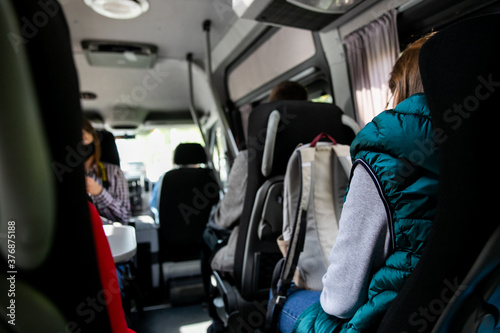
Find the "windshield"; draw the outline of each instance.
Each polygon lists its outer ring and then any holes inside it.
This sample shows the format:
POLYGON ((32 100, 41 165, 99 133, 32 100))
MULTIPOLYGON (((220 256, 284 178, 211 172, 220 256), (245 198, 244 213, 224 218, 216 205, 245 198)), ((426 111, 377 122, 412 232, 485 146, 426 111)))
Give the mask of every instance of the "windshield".
POLYGON ((127 178, 135 176, 145 175, 152 183, 156 182, 163 173, 173 168, 173 153, 178 144, 188 142, 195 142, 203 144, 200 133, 197 127, 193 125, 185 125, 181 126, 156 128, 150 131, 137 133, 134 139, 117 137, 116 142, 120 157, 121 163, 121 167, 127 178))

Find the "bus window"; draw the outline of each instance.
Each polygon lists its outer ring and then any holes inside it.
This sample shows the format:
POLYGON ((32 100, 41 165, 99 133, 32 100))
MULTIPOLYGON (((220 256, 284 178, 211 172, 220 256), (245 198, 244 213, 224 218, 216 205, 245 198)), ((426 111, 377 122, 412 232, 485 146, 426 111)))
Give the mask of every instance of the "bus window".
POLYGON ((316 55, 316 49, 312 33, 311 31, 288 27, 284 27, 279 30, 240 63, 229 73, 228 78, 229 95, 234 102, 268 82, 316 55))
POLYGON ((320 103, 324 103, 333 104, 333 99, 331 95, 329 94, 324 94, 318 97, 314 98, 311 99, 312 102, 320 103))

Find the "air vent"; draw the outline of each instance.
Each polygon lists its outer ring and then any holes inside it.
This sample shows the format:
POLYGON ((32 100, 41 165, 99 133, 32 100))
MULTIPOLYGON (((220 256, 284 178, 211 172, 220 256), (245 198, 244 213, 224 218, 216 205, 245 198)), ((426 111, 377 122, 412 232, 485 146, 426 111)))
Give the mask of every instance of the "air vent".
POLYGON ((321 13, 334 14, 343 14, 363 0, 334 0, 336 1, 328 0, 286 0, 288 2, 305 9, 321 13))
POLYGON ((136 130, 138 127, 138 125, 112 125, 111 127, 116 130, 136 130))
POLYGON ((286 26, 300 28, 315 31, 321 30, 329 24, 342 16, 344 13, 364 0, 344 0, 340 1, 305 0, 233 0, 233 9, 239 17, 249 19, 280 26, 286 26), (342 3, 344 6, 335 6, 335 3, 342 3), (328 7, 325 3, 329 3, 328 7))
MULTIPOLYGON (((156 124, 163 124, 176 122, 177 123, 194 123, 190 112, 188 111, 151 111, 145 116, 144 123, 149 125, 156 124)), ((200 117, 204 114, 198 111, 198 116, 200 117)))
POLYGON ((136 43, 101 41, 94 41, 84 40, 82 44, 89 65, 98 66, 133 68, 151 68, 154 66, 157 56, 157 47, 153 45, 136 43))

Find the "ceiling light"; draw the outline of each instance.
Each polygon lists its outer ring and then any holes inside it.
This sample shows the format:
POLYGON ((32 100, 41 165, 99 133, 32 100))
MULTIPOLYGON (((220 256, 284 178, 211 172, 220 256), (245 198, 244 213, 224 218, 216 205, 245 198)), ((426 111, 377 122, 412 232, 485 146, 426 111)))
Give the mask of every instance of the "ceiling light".
POLYGON ((149 3, 145 0, 84 0, 85 4, 92 8, 96 12, 106 17, 117 19, 131 19, 137 17, 149 9, 149 3))
POLYGON ((336 14, 341 14, 346 12, 352 8, 364 0, 287 0, 288 2, 300 7, 310 10, 323 13, 336 14))

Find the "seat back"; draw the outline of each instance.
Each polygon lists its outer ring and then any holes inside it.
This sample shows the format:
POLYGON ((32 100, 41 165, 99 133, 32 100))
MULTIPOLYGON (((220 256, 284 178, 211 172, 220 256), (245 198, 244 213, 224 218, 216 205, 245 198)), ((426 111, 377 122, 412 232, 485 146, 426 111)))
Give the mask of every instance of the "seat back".
POLYGON ((211 169, 198 167, 190 167, 186 165, 205 164, 208 160, 201 144, 187 143, 177 146, 174 156, 174 163, 181 167, 168 171, 163 177, 159 200, 159 233, 160 255, 161 262, 170 261, 183 261, 199 259, 201 248, 201 238, 212 208, 219 200, 219 193, 220 189, 211 169))
MULTIPOLYGON (((343 144, 350 144, 355 135, 352 129, 342 123, 342 111, 334 105, 299 101, 278 101, 261 105, 252 111, 249 119, 247 144, 248 148, 248 181, 244 206, 240 224, 235 257, 234 278, 236 286, 245 300, 253 300, 267 296, 273 270, 277 262, 282 256, 277 246, 275 237, 263 237, 259 229, 262 229, 261 218, 266 202, 275 206, 280 197, 276 193, 270 197, 260 189, 264 186, 277 193, 278 184, 272 185, 278 181, 284 175, 289 158, 298 144, 311 142, 319 133, 323 132, 327 133, 343 144), (270 116, 278 121, 272 131, 269 125, 270 116)), ((281 219, 278 227, 276 232, 281 233, 281 219)), ((282 218, 282 211, 277 218, 282 218)))
MULTIPOLYGON (((97 311, 87 301, 96 300, 95 305, 104 308, 105 304, 90 219, 84 176, 83 158, 78 154, 81 141, 82 116, 77 75, 74 64, 69 32, 61 7, 56 1, 45 2, 26 0, 22 1, 1 1, 0 6, 0 47, 2 51, 0 62, 0 98, 2 111, 0 117, 0 214, 1 231, 6 232, 8 221, 14 221, 16 234, 15 264, 16 296, 16 327, 8 325, 7 332, 13 328, 21 332, 77 331, 94 332, 112 332, 108 311, 97 311), (59 313, 62 322, 53 315, 47 315, 47 311, 59 313)), ((0 238, 2 267, 7 267, 7 238, 0 238)), ((2 315, 1 326, 10 320, 2 315)), ((2 308, 8 299, 1 296, 2 308)))
MULTIPOLYGON (((496 133, 499 120, 498 107, 500 103, 500 63, 494 45, 498 44, 498 34, 500 30, 500 14, 494 14, 459 22, 439 32, 423 45, 420 55, 420 69, 425 92, 430 110, 436 139, 439 145, 440 163, 440 188, 437 212, 426 248, 416 268, 387 312, 379 328, 379 332, 430 332, 438 320, 442 320, 439 332, 475 332, 478 327, 472 328, 466 323, 469 319, 481 321, 485 309, 493 313, 488 320, 494 317, 498 320, 499 305, 498 292, 499 246, 493 247, 487 241, 493 236, 498 238, 498 221, 494 207, 498 204, 494 189, 498 183, 498 177, 489 158, 494 154, 498 137, 496 133), (497 289, 496 305, 488 302, 483 296, 489 293, 488 288, 497 289), (493 260, 478 263, 489 254, 493 260), (454 312, 447 311, 450 306, 457 306, 454 312), (475 272, 470 270, 477 264, 479 269, 475 272), (453 305, 455 296, 459 304, 453 305), (476 279, 465 279, 475 275, 476 279)), ((491 326, 483 332, 494 331, 491 326)))
POLYGON ((96 131, 100 140, 101 150, 101 161, 120 166, 120 159, 114 136, 111 132, 102 129, 96 131))

